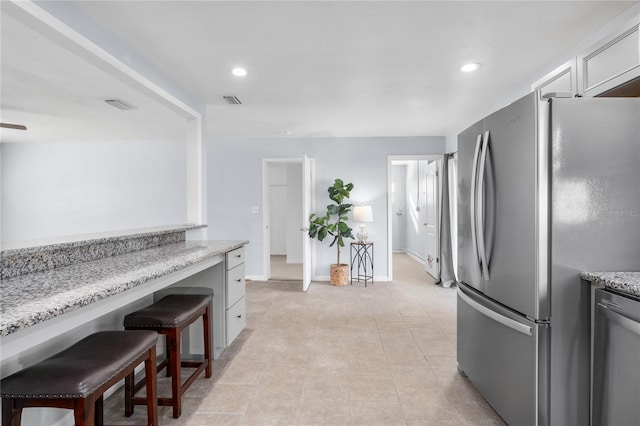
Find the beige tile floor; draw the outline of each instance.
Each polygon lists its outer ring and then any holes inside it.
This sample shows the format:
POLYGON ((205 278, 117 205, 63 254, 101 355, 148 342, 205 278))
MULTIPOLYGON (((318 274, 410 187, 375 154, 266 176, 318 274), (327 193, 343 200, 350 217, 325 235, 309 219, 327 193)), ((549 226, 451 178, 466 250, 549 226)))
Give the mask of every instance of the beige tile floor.
MULTIPOLYGON (((404 255, 394 255, 395 282, 335 287, 325 283, 313 283, 308 293, 301 292, 300 282, 251 282, 247 284, 247 328, 214 364, 214 373, 211 379, 199 378, 184 396, 183 416, 172 420, 169 407, 161 407, 161 425, 316 425, 499 425, 504 424, 468 381, 456 372, 455 290, 441 288, 429 280, 419 265, 404 255)), ((122 417, 122 394, 118 392, 107 400, 105 407, 107 424, 145 423, 144 407, 137 407, 135 415, 129 419, 122 417)))

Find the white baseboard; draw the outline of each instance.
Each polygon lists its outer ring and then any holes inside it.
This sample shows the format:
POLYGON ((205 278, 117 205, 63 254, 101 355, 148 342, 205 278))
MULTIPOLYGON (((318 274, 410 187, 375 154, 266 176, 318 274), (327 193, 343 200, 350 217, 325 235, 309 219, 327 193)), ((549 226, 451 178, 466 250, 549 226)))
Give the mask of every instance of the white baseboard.
POLYGON ((397 254, 399 254, 406 253, 406 249, 394 249, 393 248, 392 253, 397 254))
POLYGON ((425 265, 425 260, 419 257, 419 256, 414 253, 410 251, 406 251, 406 254, 410 256, 411 258, 415 260, 419 263, 423 265, 425 265))
MULTIPOLYGON (((390 281, 388 276, 374 276, 374 283, 377 282, 388 282, 390 281)), ((316 276, 312 281, 324 282, 328 282, 330 281, 330 277, 328 276, 316 276)))

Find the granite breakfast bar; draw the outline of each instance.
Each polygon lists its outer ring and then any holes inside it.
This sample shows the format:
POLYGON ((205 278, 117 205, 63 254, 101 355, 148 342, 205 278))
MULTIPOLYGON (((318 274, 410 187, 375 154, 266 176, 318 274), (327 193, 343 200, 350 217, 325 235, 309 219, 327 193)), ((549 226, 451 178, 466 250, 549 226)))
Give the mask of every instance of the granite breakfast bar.
MULTIPOLYGON (((5 250, 2 257, 3 278, 0 284, 0 374, 4 377, 41 360, 96 331, 122 328, 122 318, 128 313, 154 302, 154 293, 204 291, 213 294, 213 338, 214 358, 218 357, 228 343, 225 326, 228 308, 225 304, 225 293, 229 271, 235 266, 242 278, 233 279, 244 287, 244 246, 248 241, 185 241, 183 228, 179 226, 178 237, 167 238, 166 230, 130 234, 126 237, 118 236, 114 244, 113 237, 95 239, 96 244, 109 246, 108 250, 92 259, 59 265, 49 269, 29 266, 25 250, 5 250), (29 273, 11 272, 9 268, 28 269, 29 273)), ((194 353, 201 353, 198 347, 190 344, 187 335, 184 343, 194 353)), ((41 420, 35 419, 34 424, 53 424, 51 417, 41 420)), ((48 249, 52 253, 70 249, 68 245, 57 249, 48 249)), ((194 328, 190 334, 202 336, 200 331, 194 328)), ((38 247, 28 249, 35 253, 44 249, 38 247)), ((93 251, 88 246, 79 251, 93 251)), ((194 343, 202 339, 193 337, 194 343)), ((168 233, 177 231, 173 227, 168 233)))

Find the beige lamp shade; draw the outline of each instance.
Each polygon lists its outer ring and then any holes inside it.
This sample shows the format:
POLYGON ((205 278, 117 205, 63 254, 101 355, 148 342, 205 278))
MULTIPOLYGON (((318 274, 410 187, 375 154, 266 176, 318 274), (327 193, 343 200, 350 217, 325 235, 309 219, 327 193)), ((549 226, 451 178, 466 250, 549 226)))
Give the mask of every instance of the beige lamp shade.
POLYGON ((372 211, 372 207, 369 205, 361 205, 359 206, 354 206, 353 213, 353 220, 356 222, 362 222, 360 223, 368 222, 373 222, 372 211))

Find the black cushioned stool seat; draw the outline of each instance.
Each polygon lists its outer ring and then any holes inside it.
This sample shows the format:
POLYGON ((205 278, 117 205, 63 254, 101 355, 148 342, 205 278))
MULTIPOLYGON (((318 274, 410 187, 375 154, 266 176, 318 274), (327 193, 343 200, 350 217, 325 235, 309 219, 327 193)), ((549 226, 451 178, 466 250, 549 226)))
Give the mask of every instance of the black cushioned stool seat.
MULTIPOLYGON (((211 365, 212 361, 210 343, 210 305, 212 299, 210 295, 187 294, 167 295, 154 304, 129 314, 124 317, 124 327, 128 330, 154 330, 161 334, 165 335, 167 356, 157 367, 158 372, 167 366, 167 374, 171 376, 171 384, 172 394, 171 398, 158 398, 158 405, 173 407, 173 417, 178 418, 181 414, 182 395, 204 369, 206 378, 211 378, 211 365), (181 331, 201 317, 203 321, 204 361, 181 361, 181 331), (195 368, 194 372, 182 384, 180 371, 181 367, 195 368)), ((133 414, 133 406, 144 403, 144 399, 135 397, 135 393, 142 387, 141 381, 136 384, 132 373, 125 381, 125 415, 129 416, 133 414)))
POLYGON ((145 400, 149 425, 157 425, 156 377, 156 355, 157 333, 150 331, 103 331, 92 334, 53 356, 3 379, 0 385, 0 395, 3 401, 2 426, 19 425, 23 408, 32 407, 52 407, 74 409, 75 426, 94 425, 103 425, 103 392, 133 372, 136 366, 145 361, 145 382, 149 398, 145 400))

